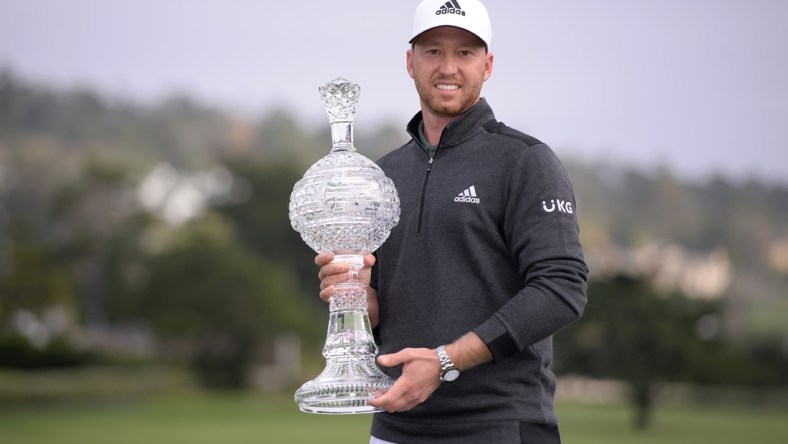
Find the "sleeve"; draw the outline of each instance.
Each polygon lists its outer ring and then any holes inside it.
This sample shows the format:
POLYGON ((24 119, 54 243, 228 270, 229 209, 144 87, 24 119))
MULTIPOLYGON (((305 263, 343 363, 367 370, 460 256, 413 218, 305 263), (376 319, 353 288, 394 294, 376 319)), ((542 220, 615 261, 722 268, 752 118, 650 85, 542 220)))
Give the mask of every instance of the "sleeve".
POLYGON ((580 242, 574 191, 563 165, 548 146, 540 144, 529 148, 527 152, 516 165, 510 180, 508 201, 503 223, 506 240, 518 263, 518 271, 523 280, 523 287, 490 318, 473 331, 487 344, 496 361, 523 349, 555 333, 581 316, 586 300, 588 268, 585 263, 580 242))

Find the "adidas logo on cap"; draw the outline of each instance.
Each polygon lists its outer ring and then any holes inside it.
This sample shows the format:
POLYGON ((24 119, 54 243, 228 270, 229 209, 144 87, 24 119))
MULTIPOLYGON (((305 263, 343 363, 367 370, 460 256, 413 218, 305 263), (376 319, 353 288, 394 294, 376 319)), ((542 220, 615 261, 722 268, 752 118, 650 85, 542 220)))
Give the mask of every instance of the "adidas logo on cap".
POLYGON ((459 3, 455 0, 450 0, 452 1, 448 1, 443 5, 441 5, 439 9, 435 12, 436 15, 447 14, 458 14, 464 16, 466 15, 462 9, 459 3))

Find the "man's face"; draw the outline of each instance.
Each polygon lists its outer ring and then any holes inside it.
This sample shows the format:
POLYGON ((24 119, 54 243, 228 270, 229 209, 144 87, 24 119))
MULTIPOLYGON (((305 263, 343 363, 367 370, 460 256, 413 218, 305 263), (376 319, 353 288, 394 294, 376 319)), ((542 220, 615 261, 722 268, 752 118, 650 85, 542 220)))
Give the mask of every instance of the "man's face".
POLYGON ((485 50, 484 43, 476 36, 462 29, 449 26, 442 26, 424 32, 417 39, 412 49, 407 52, 407 68, 410 75, 414 80, 421 102, 423 112, 428 112, 440 117, 457 117, 473 105, 479 100, 482 85, 491 75, 493 63, 493 55, 485 50))

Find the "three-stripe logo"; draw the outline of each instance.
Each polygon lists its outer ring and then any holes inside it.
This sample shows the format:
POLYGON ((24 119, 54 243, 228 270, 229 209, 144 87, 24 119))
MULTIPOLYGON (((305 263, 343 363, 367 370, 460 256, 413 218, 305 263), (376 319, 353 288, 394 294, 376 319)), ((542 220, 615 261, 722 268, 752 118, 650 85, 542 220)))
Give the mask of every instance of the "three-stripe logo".
POLYGON ((450 0, 440 7, 435 13, 436 15, 449 14, 457 14, 465 17, 465 14, 457 0, 450 0))
POLYGON ((477 196, 475 186, 472 185, 459 194, 454 199, 455 202, 464 202, 478 204, 480 203, 480 200, 477 196))

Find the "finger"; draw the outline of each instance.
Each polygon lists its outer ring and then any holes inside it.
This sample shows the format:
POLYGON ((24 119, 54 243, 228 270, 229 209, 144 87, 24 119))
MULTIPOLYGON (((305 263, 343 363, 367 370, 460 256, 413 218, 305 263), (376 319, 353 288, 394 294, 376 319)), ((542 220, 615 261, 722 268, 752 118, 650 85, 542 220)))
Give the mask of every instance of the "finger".
POLYGON ((399 390, 396 382, 389 390, 373 399, 369 400, 368 404, 374 407, 382 408, 391 413, 396 412, 395 402, 401 395, 397 394, 399 390))
POLYGON ((376 257, 372 254, 368 254, 364 256, 364 266, 367 267, 371 267, 375 264, 376 260, 376 257))
POLYGON ((320 267, 321 267, 331 262, 334 258, 334 254, 330 252, 319 253, 315 258, 315 264, 320 267))
POLYGON ((350 279, 350 270, 345 266, 327 265, 319 270, 321 271, 317 273, 317 277, 324 286, 334 285, 347 280, 350 279))
POLYGON ((382 408, 390 413, 407 411, 411 409, 422 402, 417 396, 409 391, 404 385, 395 383, 387 392, 367 402, 372 406, 382 408))
POLYGON ((331 286, 321 290, 319 294, 321 300, 325 302, 330 302, 331 297, 335 291, 335 287, 331 286))
POLYGON ((325 275, 322 278, 320 282, 320 289, 322 290, 326 288, 349 280, 351 276, 351 272, 344 272, 344 273, 325 275))
POLYGON ((342 274, 348 274, 349 277, 350 266, 344 263, 331 263, 321 267, 318 273, 318 279, 322 281, 327 278, 331 276, 342 274))
POLYGON ((406 361, 406 353, 403 351, 401 351, 396 353, 390 354, 379 355, 377 359, 380 365, 386 367, 390 367, 402 364, 406 361))

